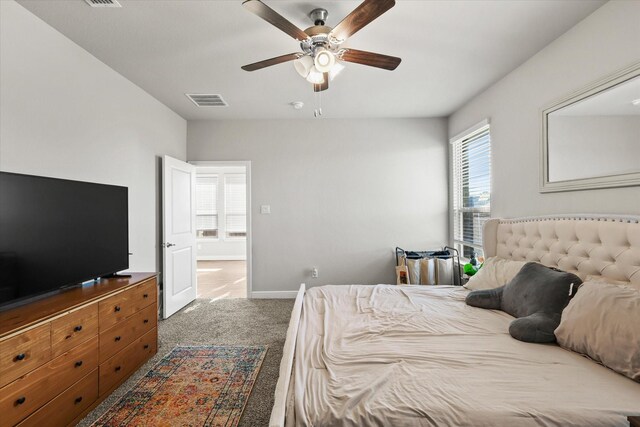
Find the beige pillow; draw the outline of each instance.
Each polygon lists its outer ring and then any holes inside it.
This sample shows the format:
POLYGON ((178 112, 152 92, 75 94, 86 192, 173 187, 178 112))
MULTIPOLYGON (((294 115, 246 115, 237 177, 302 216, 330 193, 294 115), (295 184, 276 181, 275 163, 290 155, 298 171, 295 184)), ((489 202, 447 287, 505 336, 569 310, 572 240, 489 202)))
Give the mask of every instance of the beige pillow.
POLYGON ((481 269, 473 276, 469 280, 464 286, 468 289, 473 290, 491 289, 500 287, 508 283, 520 270, 527 261, 516 261, 495 257, 491 257, 486 259, 481 269))
POLYGON ((586 355, 608 367, 640 383, 640 292, 632 287, 620 286, 603 282, 592 281, 583 283, 574 297, 562 313, 561 323, 555 331, 558 344, 564 348, 586 355))

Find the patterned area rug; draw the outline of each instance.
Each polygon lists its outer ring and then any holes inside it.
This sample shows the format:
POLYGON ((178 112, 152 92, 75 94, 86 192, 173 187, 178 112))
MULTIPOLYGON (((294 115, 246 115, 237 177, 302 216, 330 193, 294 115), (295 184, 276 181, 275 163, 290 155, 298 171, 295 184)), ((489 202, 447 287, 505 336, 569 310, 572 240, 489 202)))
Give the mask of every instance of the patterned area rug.
POLYGON ((177 346, 153 368, 106 413, 95 422, 93 426, 213 426, 236 427, 238 424, 267 350, 267 346, 177 346))

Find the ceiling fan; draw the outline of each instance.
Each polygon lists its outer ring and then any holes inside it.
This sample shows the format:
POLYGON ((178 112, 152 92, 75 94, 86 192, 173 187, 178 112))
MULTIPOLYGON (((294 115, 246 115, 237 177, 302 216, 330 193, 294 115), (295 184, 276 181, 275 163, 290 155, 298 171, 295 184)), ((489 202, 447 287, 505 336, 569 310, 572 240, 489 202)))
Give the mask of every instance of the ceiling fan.
POLYGON ((242 3, 245 8, 299 41, 302 52, 292 53, 272 58, 240 67, 247 71, 253 71, 274 65, 290 61, 294 61, 295 70, 304 78, 312 84, 315 92, 319 92, 328 89, 329 79, 344 67, 339 61, 356 63, 388 70, 394 70, 401 63, 401 58, 348 48, 342 48, 341 45, 351 36, 387 11, 395 5, 395 0, 365 0, 334 28, 324 25, 328 14, 327 10, 321 8, 315 9, 309 15, 315 24, 303 31, 283 17, 260 0, 247 0, 242 3))

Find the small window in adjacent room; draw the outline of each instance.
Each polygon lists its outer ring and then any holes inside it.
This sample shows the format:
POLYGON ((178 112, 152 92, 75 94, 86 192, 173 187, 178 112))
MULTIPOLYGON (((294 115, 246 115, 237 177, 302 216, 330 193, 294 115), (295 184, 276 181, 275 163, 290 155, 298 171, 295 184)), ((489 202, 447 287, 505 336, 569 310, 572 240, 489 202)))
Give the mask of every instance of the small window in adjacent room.
POLYGON ((224 174, 225 188, 224 187, 225 196, 225 221, 226 237, 231 238, 246 238, 246 179, 245 174, 224 174))
POLYGON ((483 224, 490 218, 491 192, 491 143, 489 123, 482 123, 479 127, 463 136, 452 141, 452 192, 453 215, 452 222, 454 245, 460 252, 461 256, 471 258, 473 254, 482 255, 482 232, 483 224))
POLYGON ((196 236, 199 238, 218 238, 218 214, 217 209, 218 187, 218 175, 200 175, 196 177, 196 236))

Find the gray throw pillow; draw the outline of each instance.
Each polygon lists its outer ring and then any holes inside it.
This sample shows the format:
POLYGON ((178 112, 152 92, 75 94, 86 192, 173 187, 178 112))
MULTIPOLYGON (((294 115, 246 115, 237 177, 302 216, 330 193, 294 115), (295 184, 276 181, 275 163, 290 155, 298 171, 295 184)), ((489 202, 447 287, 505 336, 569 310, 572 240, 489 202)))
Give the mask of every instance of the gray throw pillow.
POLYGON ((529 262, 523 266, 519 273, 506 285, 497 289, 472 291, 467 295, 466 303, 471 306, 489 309, 499 309, 518 318, 510 324, 509 333, 515 338, 522 341, 543 343, 555 341, 554 331, 560 323, 561 313, 577 290, 582 281, 578 276, 533 262, 529 262))

